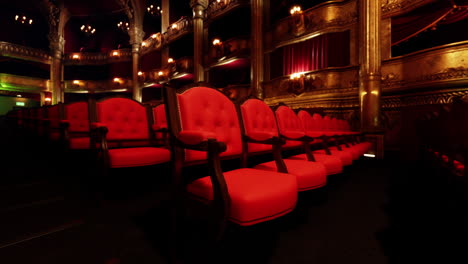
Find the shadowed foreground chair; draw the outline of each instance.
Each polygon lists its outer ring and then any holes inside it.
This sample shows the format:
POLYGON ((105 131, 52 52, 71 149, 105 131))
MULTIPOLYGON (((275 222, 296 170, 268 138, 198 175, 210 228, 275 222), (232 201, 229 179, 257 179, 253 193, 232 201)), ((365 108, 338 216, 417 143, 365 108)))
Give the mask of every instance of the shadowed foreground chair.
POLYGON ((98 147, 98 158, 103 169, 118 168, 148 166, 170 162, 170 151, 165 148, 156 146, 152 144, 150 135, 151 133, 152 117, 148 119, 148 113, 151 111, 138 102, 127 98, 108 98, 95 103, 95 115, 91 124, 93 140, 98 147))
POLYGON ((297 184, 295 176, 288 174, 248 168, 241 168, 223 172, 221 165, 221 160, 240 158, 242 151, 241 129, 235 106, 225 95, 215 89, 203 87, 195 87, 176 95, 173 89, 166 87, 165 91, 169 125, 171 132, 171 143, 175 161, 174 176, 175 182, 183 197, 184 193, 208 206, 214 214, 217 226, 215 232, 219 238, 223 232, 227 219, 241 226, 248 226, 274 219, 288 213, 294 209, 297 201, 297 184), (194 175, 182 175, 182 168, 192 164, 206 164, 208 172, 195 180, 184 183, 186 178, 194 175))

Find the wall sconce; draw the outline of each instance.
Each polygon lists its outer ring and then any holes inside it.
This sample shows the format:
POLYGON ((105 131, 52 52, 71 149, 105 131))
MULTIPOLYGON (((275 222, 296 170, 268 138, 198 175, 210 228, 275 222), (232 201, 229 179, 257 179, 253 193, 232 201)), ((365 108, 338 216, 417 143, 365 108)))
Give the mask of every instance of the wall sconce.
POLYGON ((121 78, 115 77, 113 80, 114 83, 118 84, 122 84, 123 82, 123 80, 121 78))
POLYGON ((177 30, 178 28, 177 23, 176 25, 175 23, 171 25, 171 29, 173 30, 177 30))
POLYGON ((47 104, 51 102, 52 100, 53 99, 49 97, 45 97, 44 100, 47 104))
POLYGON ((300 6, 296 5, 290 9, 290 13, 292 17, 291 24, 292 22, 291 29, 293 34, 297 36, 302 34, 304 33, 306 28, 305 17, 300 6))
POLYGON ((75 80, 74 79, 73 84, 78 85, 80 85, 80 81, 79 80, 75 80))
POLYGON ((137 76, 142 76, 143 74, 142 70, 141 72, 140 70, 137 74, 139 75, 137 76))
POLYGON ((146 47, 147 45, 147 44, 144 40, 141 44, 142 47, 146 47))
POLYGON ((305 92, 304 77, 305 77, 304 73, 300 72, 298 73, 294 73, 290 75, 290 80, 288 88, 288 92, 297 95, 299 95, 305 92))
POLYGON ((80 55, 78 54, 73 54, 72 57, 72 59, 80 59, 80 55))
POLYGON ((166 61, 170 64, 175 62, 174 61, 173 58, 168 58, 168 61, 166 61))
POLYGON ((294 6, 290 9, 291 16, 292 15, 298 14, 302 13, 302 10, 300 6, 296 5, 294 6))
POLYGON ((152 33, 151 38, 156 39, 157 38, 157 34, 153 34, 152 33))
POLYGON ((117 51, 113 51, 112 54, 112 56, 119 56, 119 52, 117 51))

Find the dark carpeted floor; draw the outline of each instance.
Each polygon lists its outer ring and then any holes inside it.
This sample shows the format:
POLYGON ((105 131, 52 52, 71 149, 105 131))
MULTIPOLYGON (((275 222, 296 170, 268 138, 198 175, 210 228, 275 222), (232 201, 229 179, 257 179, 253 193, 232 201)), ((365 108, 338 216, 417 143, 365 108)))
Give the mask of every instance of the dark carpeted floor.
MULTIPOLYGON (((179 263, 312 263, 316 264, 339 263, 423 263, 429 261, 444 263, 466 263, 466 215, 457 189, 447 176, 426 163, 401 161, 397 152, 387 152, 385 160, 358 160, 341 175, 330 176, 328 186, 322 190, 300 193, 298 206, 293 212, 279 219, 250 227, 229 225, 223 240, 212 244, 205 234, 208 227, 202 216, 180 220, 177 252, 179 263)), ((31 136, 7 127, 2 119, 0 126, 1 168, 0 179, 0 264, 32 263, 63 264, 119 264, 170 263, 169 200, 169 176, 162 167, 139 170, 125 170, 104 181, 107 193, 97 200, 91 187, 97 181, 87 159, 81 154, 67 155, 31 136)))

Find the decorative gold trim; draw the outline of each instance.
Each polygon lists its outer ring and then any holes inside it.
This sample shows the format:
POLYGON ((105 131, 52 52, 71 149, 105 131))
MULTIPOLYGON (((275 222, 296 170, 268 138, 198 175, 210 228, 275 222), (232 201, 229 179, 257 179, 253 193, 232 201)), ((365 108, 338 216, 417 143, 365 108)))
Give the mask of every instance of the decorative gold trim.
POLYGON ((51 57, 49 53, 45 51, 24 46, 16 44, 5 42, 0 41, 0 56, 16 58, 22 59, 24 60, 38 62, 46 64, 50 64, 51 60, 51 57))
POLYGON ((392 16, 395 16, 412 11, 412 10, 436 1, 437 0, 382 0, 382 8, 383 16, 384 18, 392 16))

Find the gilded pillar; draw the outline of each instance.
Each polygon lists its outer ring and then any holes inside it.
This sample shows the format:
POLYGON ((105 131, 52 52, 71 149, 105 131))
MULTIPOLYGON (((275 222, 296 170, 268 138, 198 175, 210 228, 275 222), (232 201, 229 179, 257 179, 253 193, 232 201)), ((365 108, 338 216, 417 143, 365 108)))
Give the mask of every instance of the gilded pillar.
POLYGON ((51 53, 50 76, 50 86, 52 94, 52 104, 56 104, 60 102, 64 102, 64 98, 63 75, 63 62, 64 44, 65 40, 64 40, 63 36, 49 36, 50 45, 51 53))
POLYGON ((381 25, 381 0, 360 0, 359 4, 360 12, 359 20, 360 34, 360 77, 359 88, 361 127, 362 132, 366 133, 366 137, 373 143, 373 147, 371 151, 379 158, 383 157, 383 136, 380 116, 381 114, 381 64, 382 60, 381 25))
MULTIPOLYGON (((170 19, 170 1, 168 0, 162 0, 161 3, 161 11, 161 33, 164 34, 167 30, 169 26, 170 22, 169 17, 170 19)), ((169 47, 170 46, 166 45, 162 47, 161 54, 161 64, 162 66, 166 64, 170 56, 169 53, 169 47)))
POLYGON ((380 0, 360 0, 360 59, 360 101, 361 127, 364 132, 371 132, 378 131, 381 125, 380 121, 381 95, 381 37, 380 33, 381 21, 381 7, 380 0))
POLYGON ((193 70, 194 72, 194 83, 200 82, 204 82, 205 80, 204 76, 203 57, 204 28, 203 23, 204 23, 205 11, 208 6, 208 0, 191 0, 191 6, 193 10, 194 44, 193 70))
POLYGON ((263 37, 263 17, 264 5, 263 0, 251 0, 251 29, 252 27, 251 35, 252 33, 251 39, 252 43, 251 50, 251 83, 253 91, 253 94, 259 98, 263 98, 263 94, 262 83, 264 79, 264 60, 263 37))
POLYGON ((133 25, 129 32, 130 36, 130 43, 132 46, 132 81, 133 95, 133 99, 140 102, 142 101, 142 88, 140 84, 138 73, 140 68, 140 53, 143 37, 144 37, 144 33, 140 26, 133 25))
POLYGON ((49 0, 43 0, 41 3, 48 12, 49 35, 48 36, 51 55, 50 74, 50 90, 52 93, 52 104, 56 104, 60 102, 64 102, 63 70, 63 59, 65 39, 64 38, 64 27, 70 16, 67 10, 63 5, 49 0))

